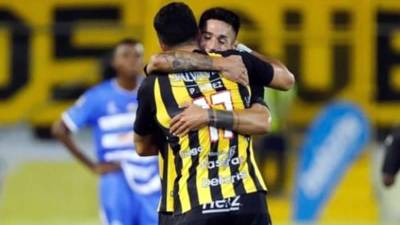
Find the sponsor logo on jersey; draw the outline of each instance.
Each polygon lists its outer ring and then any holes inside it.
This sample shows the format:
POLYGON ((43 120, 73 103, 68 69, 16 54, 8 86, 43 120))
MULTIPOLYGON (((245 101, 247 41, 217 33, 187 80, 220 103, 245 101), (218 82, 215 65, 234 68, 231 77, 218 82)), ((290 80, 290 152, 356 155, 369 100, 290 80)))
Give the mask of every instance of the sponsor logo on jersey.
POLYGON ((241 204, 240 201, 240 196, 235 196, 235 197, 219 200, 206 204, 203 205, 202 212, 203 214, 218 213, 222 213, 232 211, 239 211, 240 209, 241 204))
POLYGON ((183 150, 179 152, 179 154, 182 158, 193 157, 191 156, 196 156, 202 151, 202 147, 200 146, 198 147, 187 150, 183 150))
POLYGON ((202 183, 202 187, 205 188, 207 188, 211 186, 219 186, 223 184, 232 184, 244 179, 246 179, 248 176, 247 172, 239 172, 235 174, 230 176, 221 176, 209 179, 203 179, 202 183))

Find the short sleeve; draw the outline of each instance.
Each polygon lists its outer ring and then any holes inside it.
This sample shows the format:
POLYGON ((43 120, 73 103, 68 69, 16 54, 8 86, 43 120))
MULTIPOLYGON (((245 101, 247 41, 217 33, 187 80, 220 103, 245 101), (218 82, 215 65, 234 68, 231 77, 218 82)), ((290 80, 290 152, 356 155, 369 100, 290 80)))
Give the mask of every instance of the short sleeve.
POLYGON ((157 76, 148 76, 142 83, 139 89, 138 94, 138 106, 136 114, 136 119, 134 125, 134 132, 139 135, 144 136, 151 134, 157 129, 157 124, 155 118, 155 113, 156 111, 154 99, 154 82, 157 76))
POLYGON ((272 80, 274 75, 274 71, 272 65, 269 63, 263 61, 255 56, 250 54, 246 52, 242 52, 242 57, 245 64, 247 64, 251 65, 250 71, 248 71, 250 85, 261 85, 266 87, 270 84, 272 80))
POLYGON ((250 86, 251 92, 251 105, 256 104, 260 104, 268 108, 268 106, 264 99, 264 87, 259 85, 252 85, 254 86, 250 86))
POLYGON ((71 132, 76 132, 83 127, 90 125, 93 120, 95 109, 96 111, 96 105, 97 101, 95 91, 92 89, 85 93, 76 101, 74 105, 62 114, 62 119, 63 121, 71 132))

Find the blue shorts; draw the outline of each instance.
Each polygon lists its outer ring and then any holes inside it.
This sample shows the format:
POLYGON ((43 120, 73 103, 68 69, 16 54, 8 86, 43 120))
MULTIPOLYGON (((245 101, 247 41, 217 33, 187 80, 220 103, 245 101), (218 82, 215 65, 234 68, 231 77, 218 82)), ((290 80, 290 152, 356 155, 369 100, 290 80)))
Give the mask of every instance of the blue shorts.
POLYGON ((129 187, 122 172, 113 172, 101 176, 100 181, 100 199, 102 214, 102 219, 105 225, 158 225, 158 220, 157 207, 159 202, 160 196, 159 192, 147 195, 140 195, 133 192, 129 187))

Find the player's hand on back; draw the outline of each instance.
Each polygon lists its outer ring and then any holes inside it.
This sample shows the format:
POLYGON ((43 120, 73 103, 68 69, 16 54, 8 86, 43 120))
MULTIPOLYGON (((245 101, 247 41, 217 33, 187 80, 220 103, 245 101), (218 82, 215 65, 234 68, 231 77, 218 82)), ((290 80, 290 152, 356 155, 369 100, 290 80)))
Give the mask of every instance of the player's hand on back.
POLYGON ((220 61, 222 75, 226 78, 230 80, 241 84, 245 86, 249 84, 249 80, 247 70, 245 64, 244 64, 241 56, 239 55, 232 55, 227 57, 221 58, 221 63, 220 61))
POLYGON ((96 164, 92 167, 92 171, 97 174, 100 175, 105 174, 110 172, 114 172, 120 170, 121 170, 121 168, 119 164, 115 163, 100 163, 96 164))
POLYGON ((185 104, 184 107, 184 111, 172 118, 171 122, 170 123, 170 133, 171 133, 176 136, 181 136, 179 137, 186 135, 190 131, 197 130, 204 126, 207 126, 208 122, 208 111, 194 104, 190 103, 191 104, 185 104))

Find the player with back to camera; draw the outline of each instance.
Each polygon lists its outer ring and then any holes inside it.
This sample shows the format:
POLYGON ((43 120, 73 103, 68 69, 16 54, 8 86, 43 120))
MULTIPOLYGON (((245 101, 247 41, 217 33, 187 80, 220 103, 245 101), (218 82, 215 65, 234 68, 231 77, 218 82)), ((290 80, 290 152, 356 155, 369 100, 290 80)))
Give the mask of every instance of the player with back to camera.
MULTIPOLYGON (((224 8, 218 7, 206 10, 201 16, 199 24, 201 35, 199 39, 199 43, 202 49, 208 52, 214 52, 230 50, 235 48, 252 54, 267 63, 271 63, 273 67, 273 78, 268 82, 262 82, 265 86, 279 90, 288 90, 293 87, 295 79, 292 73, 281 63, 277 60, 267 58, 243 45, 237 43, 237 38, 240 27, 240 18, 233 12, 224 8)), ((187 70, 197 70, 201 69, 222 71, 223 76, 246 85, 249 77, 251 86, 260 84, 260 79, 254 79, 250 73, 248 78, 246 73, 239 73, 239 69, 233 71, 230 69, 240 67, 240 63, 230 63, 227 60, 223 62, 225 67, 221 68, 214 59, 207 56, 189 52, 175 51, 162 52, 152 56, 150 61, 146 69, 149 74, 155 71, 168 72, 177 72, 187 70)), ((206 126, 208 122, 206 115, 206 110, 194 104, 190 104, 184 111, 173 118, 171 122, 171 131, 179 135, 186 134, 189 130, 193 130, 202 126, 206 126)), ((251 135, 260 134, 257 127, 252 122, 261 125, 263 112, 256 110, 263 108, 255 104, 249 109, 242 110, 248 114, 242 114, 240 121, 242 125, 248 125, 246 130, 238 130, 239 133, 251 135)), ((160 213, 160 221, 166 224, 171 220, 173 198, 167 195, 168 200, 162 201, 162 205, 160 213)), ((173 176, 170 172, 165 175, 173 176)), ((262 91, 259 96, 264 96, 262 91)), ((262 76, 268 77, 267 73, 262 76)))
MULTIPOLYGON (((166 161, 172 161, 176 175, 173 183, 166 182, 162 185, 166 195, 173 194, 174 224, 271 224, 265 200, 265 186, 254 159, 250 136, 239 134, 233 131, 245 131, 243 124, 238 123, 243 111, 253 105, 258 104, 265 109, 264 119, 257 122, 268 128, 269 119, 268 110, 264 103, 259 101, 261 97, 257 89, 262 88, 264 83, 259 80, 259 86, 252 86, 251 96, 249 88, 225 79, 220 72, 212 71, 187 71, 167 75, 158 73, 148 76, 139 90, 139 105, 135 127, 135 142, 139 155, 152 155, 157 153, 158 148, 152 146, 153 133, 161 129, 168 143, 167 151, 160 152, 166 165, 166 161), (209 109, 206 116, 209 126, 183 132, 179 135, 175 132, 171 132, 171 124, 174 117, 180 113, 188 100, 209 109), (217 202, 219 206, 223 200, 222 205, 229 205, 222 211, 217 211, 214 207, 217 202)), ((198 52, 198 44, 196 40, 198 31, 193 14, 188 6, 182 3, 171 3, 161 9, 155 17, 154 24, 162 49, 166 51, 198 52)), ((242 57, 248 73, 259 79, 270 82, 272 79, 273 67, 248 54, 232 51, 221 55, 238 54, 242 57)), ((170 179, 161 171, 162 179, 170 179)), ((206 57, 200 53, 198 57, 206 57)), ((215 65, 211 61, 210 66, 215 65)))

